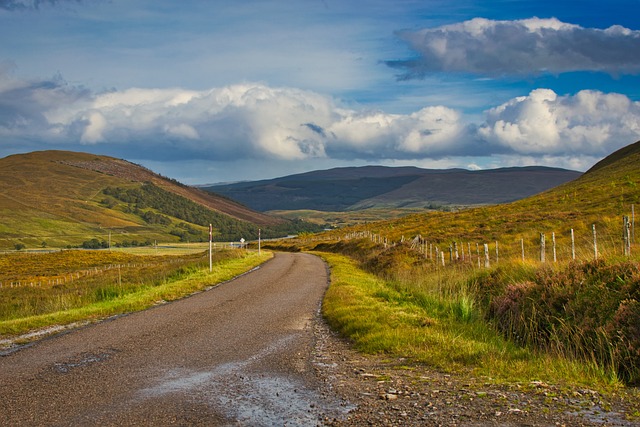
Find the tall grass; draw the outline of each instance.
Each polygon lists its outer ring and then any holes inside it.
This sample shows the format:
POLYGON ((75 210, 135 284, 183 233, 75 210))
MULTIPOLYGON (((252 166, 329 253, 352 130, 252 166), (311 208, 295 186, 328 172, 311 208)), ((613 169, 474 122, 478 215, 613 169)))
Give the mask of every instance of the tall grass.
POLYGON ((594 364, 560 357, 556 354, 537 352, 533 349, 519 344, 503 336, 485 320, 482 308, 476 296, 477 283, 468 280, 475 268, 468 266, 443 271, 422 266, 408 269, 406 265, 395 274, 386 267, 386 277, 363 270, 367 263, 339 254, 324 252, 321 255, 331 266, 331 284, 323 305, 323 313, 330 325, 351 339, 359 350, 371 353, 383 353, 406 358, 446 371, 472 370, 476 374, 507 381, 524 381, 539 380, 580 384, 607 384, 617 381, 594 364))
POLYGON ((510 270, 507 266, 474 278, 478 286, 478 295, 487 318, 509 339, 538 350, 570 359, 579 360, 593 364, 628 383, 640 383, 640 263, 629 260, 614 261, 600 259, 596 261, 539 267, 516 280, 501 277, 500 271, 510 270))
MULTIPOLYGON (((272 255, 265 251, 260 255, 242 250, 227 250, 214 253, 214 270, 209 273, 208 258, 205 253, 168 257, 152 257, 130 256, 126 258, 141 261, 154 261, 150 264, 142 263, 137 266, 105 270, 98 274, 81 278, 62 285, 39 287, 26 286, 0 289, 0 335, 17 335, 32 329, 98 318, 144 309, 160 302, 177 299, 240 274, 265 261, 272 255)), ((79 255, 75 266, 85 268, 87 260, 79 255)), ((111 255, 121 260, 122 254, 112 254, 101 252, 102 262, 111 255)), ((48 265, 46 254, 40 254, 40 265, 48 265)), ((65 268, 74 268, 71 259, 65 268)), ((56 274, 54 267, 50 267, 50 274, 56 274)))

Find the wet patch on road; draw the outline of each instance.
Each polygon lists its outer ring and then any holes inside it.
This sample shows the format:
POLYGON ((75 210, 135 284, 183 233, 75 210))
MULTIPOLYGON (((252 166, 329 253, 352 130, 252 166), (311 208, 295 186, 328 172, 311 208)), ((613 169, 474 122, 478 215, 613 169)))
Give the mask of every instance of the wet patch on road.
POLYGON ((108 350, 95 353, 83 353, 67 361, 54 363, 52 368, 58 373, 67 373, 74 369, 86 366, 91 364, 103 362, 110 358, 115 352, 115 350, 108 350))
POLYGON ((291 375, 257 371, 253 369, 262 359, 286 346, 293 336, 289 336, 276 342, 267 348, 243 361, 220 365, 209 371, 198 371, 183 369, 173 369, 165 372, 154 381, 156 385, 140 391, 140 399, 162 398, 168 394, 178 394, 191 401, 206 402, 214 410, 226 419, 233 420, 232 425, 271 426, 275 425, 290 426, 305 426, 321 424, 323 421, 343 418, 355 407, 345 402, 312 388, 301 378, 291 375))

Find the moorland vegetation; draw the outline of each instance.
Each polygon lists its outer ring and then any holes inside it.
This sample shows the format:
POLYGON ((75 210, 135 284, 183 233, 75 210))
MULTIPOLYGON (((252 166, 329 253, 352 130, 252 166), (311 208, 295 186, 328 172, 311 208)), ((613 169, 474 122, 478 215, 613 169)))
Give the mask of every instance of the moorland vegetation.
POLYGON ((136 246, 154 242, 196 242, 208 240, 209 224, 213 225, 213 238, 217 241, 234 241, 257 238, 259 229, 265 238, 282 237, 299 232, 319 231, 321 227, 302 220, 287 220, 253 211, 229 199, 200 190, 161 176, 145 168, 123 160, 90 154, 59 151, 43 151, 0 158, 0 249, 60 248, 83 247, 136 246))
POLYGON ((163 249, 156 255, 153 250, 146 249, 143 253, 102 250, 67 250, 44 253, 17 252, 0 254, 0 337, 13 342, 13 338, 38 330, 81 322, 94 321, 121 314, 140 310, 186 296, 232 278, 269 259, 271 254, 265 251, 260 253, 237 249, 216 250, 212 252, 210 272, 208 251, 194 249, 166 254, 163 249))
MULTIPOLYGON (((640 142, 606 158, 578 179, 519 202, 450 212, 427 212, 315 234, 302 234, 297 238, 262 243, 277 250, 312 251, 323 257, 331 267, 331 284, 321 309, 328 322, 364 352, 381 353, 448 372, 470 372, 492 381, 523 382, 538 381, 612 389, 640 383, 640 254, 634 232, 624 241, 622 216, 631 217, 635 233, 634 209, 640 203, 640 142), (541 234, 547 235, 548 246, 542 251, 541 234)), ((16 334, 48 325, 108 316, 162 302, 194 291, 212 281, 204 267, 205 254, 175 258, 131 258, 116 252, 100 251, 101 261, 89 260, 92 252, 64 251, 57 254, 6 254, 1 256, 6 276, 1 277, 3 302, 0 334, 16 334), (57 266, 51 271, 43 270, 45 263, 57 266), (129 269, 122 266, 134 263, 138 266, 129 269)), ((119 221, 132 221, 133 215, 153 226, 170 220, 173 228, 184 222, 200 232, 214 218, 184 218, 179 203, 149 184, 124 185, 114 180, 108 187, 102 184, 90 191, 88 200, 107 209, 119 221)), ((220 256, 225 274, 237 274, 269 256, 244 251, 220 256)))
POLYGON ((332 283, 322 310, 331 325, 351 339, 360 350, 397 356, 447 371, 466 370, 500 381, 544 381, 605 387, 640 384, 640 257, 635 236, 635 208, 640 201, 640 142, 608 156, 580 178, 539 195, 508 204, 450 212, 431 212, 351 227, 317 236, 302 236, 294 241, 268 243, 274 249, 315 251, 328 261, 332 269, 332 283), (546 234, 547 247, 541 246, 541 234, 546 234), (630 218, 623 230, 623 216, 630 218))

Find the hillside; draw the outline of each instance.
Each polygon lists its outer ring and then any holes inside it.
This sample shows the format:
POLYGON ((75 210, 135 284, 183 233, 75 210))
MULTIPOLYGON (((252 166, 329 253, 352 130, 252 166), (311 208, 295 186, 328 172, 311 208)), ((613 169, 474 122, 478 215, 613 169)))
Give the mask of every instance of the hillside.
POLYGON ((3 220, 0 226, 0 247, 9 248, 20 242, 28 246, 46 246, 77 245, 88 239, 106 240, 111 233, 114 242, 148 241, 199 240, 208 235, 208 223, 218 224, 217 237, 231 237, 244 232, 249 239, 261 227, 271 234, 286 235, 292 223, 256 212, 225 198, 163 177, 147 169, 123 160, 90 154, 59 151, 43 151, 9 156, 0 160, 0 214, 3 220), (121 199, 127 191, 141 191, 134 202, 121 199), (106 189, 122 191, 114 193, 121 198, 105 194, 106 189), (181 206, 179 213, 175 206, 181 206), (150 198, 153 192, 155 199, 150 198))
POLYGON ((509 202, 536 194, 579 177, 580 172, 544 167, 530 167, 472 171, 460 169, 432 170, 413 167, 396 167, 368 166, 331 169, 254 182, 244 182, 203 187, 205 190, 221 194, 259 211, 292 210, 346 211, 373 208, 395 208, 399 207, 430 208, 445 206, 464 206, 493 204, 509 202))
POLYGON ((269 244, 278 249, 304 249, 324 252, 336 277, 325 299, 322 312, 329 323, 362 349, 440 369, 460 371, 458 363, 470 367, 474 377, 484 370, 487 378, 509 377, 511 383, 579 384, 593 374, 597 374, 592 383, 632 385, 635 392, 640 381, 640 261, 635 224, 635 209, 640 201, 640 141, 610 154, 578 179, 529 198, 510 203, 448 212, 429 212, 330 231, 312 239, 283 240, 269 244), (496 340, 495 333, 506 341, 496 340), (536 357, 523 356, 527 351, 536 357))
MULTIPOLYGON (((640 207, 640 141, 622 149, 605 158, 576 180, 563 184, 541 193, 515 202, 463 210, 453 213, 429 212, 352 228, 352 230, 367 229, 385 236, 394 241, 419 235, 435 243, 449 244, 454 241, 482 242, 489 243, 500 240, 502 249, 520 254, 520 242, 522 238, 527 248, 539 245, 540 233, 556 233, 558 244, 567 247, 570 229, 574 229, 577 243, 589 247, 592 241, 592 225, 596 225, 601 243, 612 246, 621 251, 622 215, 632 217, 632 209, 640 207)), ((344 233, 350 230, 340 230, 344 233)))

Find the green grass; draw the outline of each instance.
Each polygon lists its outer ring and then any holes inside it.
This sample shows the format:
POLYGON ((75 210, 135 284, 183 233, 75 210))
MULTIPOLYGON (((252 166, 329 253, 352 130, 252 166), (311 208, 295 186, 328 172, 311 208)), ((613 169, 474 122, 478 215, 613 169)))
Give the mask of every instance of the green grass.
MULTIPOLYGON (((255 252, 236 251, 236 256, 219 259, 214 265, 211 273, 207 263, 200 262, 199 266, 176 265, 173 272, 168 272, 164 279, 158 282, 156 278, 150 279, 143 274, 137 277, 135 283, 124 283, 120 276, 109 276, 110 283, 103 283, 93 287, 83 286, 92 298, 88 304, 74 292, 45 292, 40 304, 46 308, 44 313, 11 318, 0 321, 0 336, 13 336, 23 334, 32 330, 57 325, 63 325, 82 321, 102 319, 111 316, 146 309, 156 304, 181 298, 210 286, 226 281, 268 260, 273 255, 265 250, 260 256, 255 252)), ((5 287, 0 293, 7 291, 5 287)))
POLYGON ((449 272, 445 282, 444 275, 436 272, 422 275, 416 286, 400 281, 389 281, 362 270, 354 260, 339 254, 320 253, 331 267, 331 284, 323 304, 323 314, 331 326, 352 340, 357 349, 366 353, 379 353, 405 358, 447 372, 465 371, 506 382, 527 382, 535 380, 606 387, 619 384, 615 377, 593 364, 577 362, 549 354, 539 353, 516 344, 504 338, 486 322, 473 301, 471 289, 466 289, 464 272, 449 272))
POLYGON ((336 212, 332 212, 313 210, 308 209, 302 210, 274 210, 266 213, 293 220, 298 219, 324 226, 328 225, 332 227, 339 228, 361 224, 369 223, 382 220, 395 219, 420 212, 424 212, 424 209, 418 208, 403 208, 391 207, 389 208, 371 208, 354 211, 336 212))
MULTIPOLYGON (((110 248, 112 252, 120 252, 138 255, 180 255, 196 253, 208 251, 209 246, 208 242, 199 242, 195 243, 180 243, 160 244, 157 246, 123 247, 110 248)), ((225 244, 216 242, 212 244, 212 249, 215 251, 219 250, 225 247, 225 244)))

